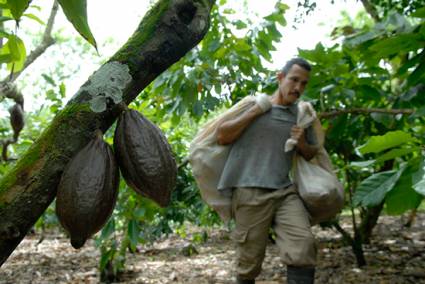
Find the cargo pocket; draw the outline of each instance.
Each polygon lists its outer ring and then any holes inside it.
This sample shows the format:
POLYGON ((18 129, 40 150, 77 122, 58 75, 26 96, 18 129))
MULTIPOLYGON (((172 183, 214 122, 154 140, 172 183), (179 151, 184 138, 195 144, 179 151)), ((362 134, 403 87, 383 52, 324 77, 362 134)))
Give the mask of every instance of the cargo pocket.
POLYGON ((248 228, 235 228, 231 235, 232 240, 240 244, 245 243, 247 238, 248 232, 248 228))

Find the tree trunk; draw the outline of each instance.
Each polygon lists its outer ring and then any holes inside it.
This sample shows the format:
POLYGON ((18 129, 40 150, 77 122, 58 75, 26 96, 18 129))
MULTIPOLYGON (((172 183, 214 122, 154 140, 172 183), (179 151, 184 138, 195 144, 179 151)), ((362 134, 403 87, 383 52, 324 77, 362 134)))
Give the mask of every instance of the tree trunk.
POLYGON ((365 213, 363 217, 362 218, 361 223, 358 229, 358 233, 362 243, 366 244, 370 244, 370 241, 373 229, 374 229, 377 223, 385 202, 383 201, 378 205, 373 207, 367 208, 365 213))
POLYGON ((123 47, 89 79, 43 132, 38 139, 20 159, 14 168, 7 173, 0 181, 0 265, 2 265, 41 215, 55 198, 58 184, 62 173, 67 163, 93 136, 96 129, 107 130, 120 114, 120 107, 108 98, 106 111, 94 112, 90 106, 96 100, 104 98, 108 90, 99 90, 96 86, 112 85, 119 86, 112 91, 113 95, 117 96, 117 91, 127 105, 134 100, 141 91, 161 73, 178 60, 201 40, 208 30, 211 10, 214 0, 160 0, 146 15, 133 35, 123 47), (119 72, 124 72, 128 79, 123 82, 116 82, 112 72, 117 69, 109 69, 104 66, 118 66, 119 72))

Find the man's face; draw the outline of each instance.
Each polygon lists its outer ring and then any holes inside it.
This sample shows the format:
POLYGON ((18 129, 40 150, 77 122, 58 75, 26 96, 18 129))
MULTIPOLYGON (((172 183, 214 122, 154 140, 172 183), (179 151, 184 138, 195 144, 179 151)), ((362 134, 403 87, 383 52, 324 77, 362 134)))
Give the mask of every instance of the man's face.
POLYGON ((283 105, 288 105, 292 104, 297 101, 297 100, 302 94, 308 82, 309 78, 309 71, 294 63, 290 69, 287 74, 280 72, 278 75, 279 90, 279 94, 281 101, 283 105))

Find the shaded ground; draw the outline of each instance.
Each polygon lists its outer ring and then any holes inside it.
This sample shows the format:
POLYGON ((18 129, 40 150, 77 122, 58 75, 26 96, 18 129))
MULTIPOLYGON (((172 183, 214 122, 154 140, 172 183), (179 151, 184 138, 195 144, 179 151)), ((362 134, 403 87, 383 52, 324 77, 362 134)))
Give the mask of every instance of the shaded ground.
MULTIPOLYGON (((339 233, 314 226, 314 231, 319 243, 319 263, 315 283, 375 283, 384 284, 425 283, 425 213, 421 213, 412 228, 403 228, 401 218, 381 217, 375 230, 372 244, 365 246, 365 253, 368 266, 361 269, 356 267, 355 260, 350 247, 342 247, 339 233)), ((234 283, 234 273, 233 269, 234 249, 228 233, 224 228, 207 229, 208 237, 207 242, 199 243, 190 242, 204 230, 200 228, 190 228, 186 238, 173 235, 163 239, 147 247, 140 247, 138 253, 128 254, 126 275, 125 273, 123 283, 234 283), (189 253, 194 248, 198 253, 189 253)), ((93 241, 89 241, 83 248, 77 251, 70 246, 69 241, 60 234, 50 232, 39 245, 40 235, 27 236, 4 265, 0 269, 0 283, 98 283, 99 276, 97 271, 99 255, 93 241)), ((269 284, 285 283, 285 267, 279 262, 277 246, 270 244, 258 283, 269 284)), ((345 229, 350 230, 349 219, 341 223, 345 229)))

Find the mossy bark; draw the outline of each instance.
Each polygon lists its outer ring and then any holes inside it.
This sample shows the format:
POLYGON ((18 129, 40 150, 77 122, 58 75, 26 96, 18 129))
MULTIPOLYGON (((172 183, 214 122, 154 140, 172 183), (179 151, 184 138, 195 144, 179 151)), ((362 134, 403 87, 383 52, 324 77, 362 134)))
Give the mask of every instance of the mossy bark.
MULTIPOLYGON (((58 184, 62 173, 67 163, 93 136, 96 130, 100 129, 104 132, 111 126, 118 116, 121 108, 113 103, 109 104, 107 109, 100 113, 93 112, 89 106, 90 97, 84 92, 79 92, 55 118, 50 125, 26 153, 22 156, 13 169, 0 180, 0 265, 3 264, 41 215, 55 198, 58 184)), ((128 66, 132 79, 123 92, 123 101, 128 104, 153 80, 161 73, 178 60, 201 40, 208 30, 210 13, 214 0, 160 0, 146 15, 133 35, 128 41, 115 55, 110 58, 109 62, 116 61, 128 66)), ((83 86, 90 84, 89 79, 83 86)))

